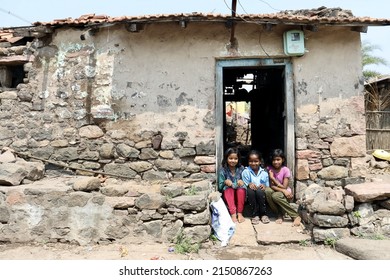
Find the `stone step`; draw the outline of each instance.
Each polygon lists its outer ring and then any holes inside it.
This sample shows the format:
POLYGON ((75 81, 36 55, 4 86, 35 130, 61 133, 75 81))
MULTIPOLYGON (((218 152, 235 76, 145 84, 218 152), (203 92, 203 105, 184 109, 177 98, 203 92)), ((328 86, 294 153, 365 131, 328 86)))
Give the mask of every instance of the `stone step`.
POLYGON ((304 226, 294 227, 292 225, 292 220, 286 217, 282 224, 276 224, 275 222, 276 218, 270 217, 271 222, 267 224, 260 223, 256 225, 252 225, 250 218, 246 216, 246 220, 242 223, 237 223, 235 232, 229 243, 229 246, 251 246, 277 244, 281 244, 298 243, 312 240, 311 239, 311 235, 305 232, 304 226))
POLYGON ((236 230, 229 243, 230 246, 257 246, 257 243, 256 234, 254 230, 253 226, 249 218, 246 218, 244 222, 240 223, 236 223, 236 230))
POLYGON ((290 218, 285 218, 282 224, 275 223, 276 218, 270 217, 270 223, 266 224, 260 223, 253 226, 256 233, 256 238, 258 243, 262 245, 276 244, 293 243, 298 243, 312 240, 311 239, 311 236, 305 232, 304 226, 294 227, 292 226, 293 222, 290 218))

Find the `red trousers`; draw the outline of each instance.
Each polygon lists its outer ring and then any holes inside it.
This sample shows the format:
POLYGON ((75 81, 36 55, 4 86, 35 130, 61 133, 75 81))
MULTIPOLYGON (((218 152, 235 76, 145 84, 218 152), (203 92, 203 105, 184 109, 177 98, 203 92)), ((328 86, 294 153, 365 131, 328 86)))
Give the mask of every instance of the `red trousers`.
POLYGON ((243 212, 246 195, 246 191, 245 188, 239 188, 235 189, 231 188, 228 188, 223 191, 223 197, 228 207, 229 213, 232 215, 237 213, 241 213, 243 212))

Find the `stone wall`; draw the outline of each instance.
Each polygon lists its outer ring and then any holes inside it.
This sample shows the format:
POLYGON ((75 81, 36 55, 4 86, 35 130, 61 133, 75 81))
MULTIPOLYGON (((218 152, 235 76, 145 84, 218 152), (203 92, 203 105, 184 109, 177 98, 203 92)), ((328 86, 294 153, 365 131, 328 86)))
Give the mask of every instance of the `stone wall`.
MULTIPOLYGON (((12 63, 24 63, 25 78, 16 88, 7 88, 4 83, 0 89, 0 147, 9 147, 20 153, 82 169, 98 170, 132 179, 157 180, 187 178, 193 179, 208 178, 215 181, 215 156, 214 113, 211 105, 204 104, 215 94, 211 91, 212 75, 196 86, 183 80, 182 76, 168 75, 160 77, 156 68, 153 77, 136 69, 134 58, 128 51, 133 41, 121 40, 123 34, 134 37, 138 36, 140 56, 146 55, 144 63, 153 62, 148 52, 144 51, 142 45, 151 39, 148 34, 131 34, 120 26, 112 30, 104 30, 95 37, 95 41, 80 41, 81 30, 66 29, 61 32, 50 34, 51 40, 37 39, 17 48, 9 44, 2 43, 0 53, 0 64, 5 58, 9 64, 13 57, 23 56, 25 60, 12 63), (118 32, 114 40, 108 44, 103 40, 109 32, 118 32), (124 73, 130 68, 134 70, 133 74, 124 73), (123 61, 128 61, 127 66, 123 65, 123 61)), ((163 70, 169 68, 166 64, 158 66, 163 70)), ((168 49, 164 56, 172 53, 168 49)))
POLYGON ((97 177, 66 176, 62 173, 61 180, 51 175, 34 183, 18 186, 0 187, 0 242, 36 242, 40 243, 53 242, 68 242, 80 245, 112 242, 122 240, 140 241, 145 238, 163 242, 175 242, 175 238, 182 233, 194 243, 200 243, 208 239, 211 233, 209 208, 207 197, 212 188, 209 181, 196 181, 191 183, 179 182, 162 183, 158 185, 149 184, 143 181, 123 181, 115 179, 107 179, 104 183, 97 177))
POLYGON ((377 162, 374 158, 367 156, 365 161, 370 162, 372 174, 367 174, 367 178, 344 178, 340 180, 341 187, 327 186, 323 186, 313 183, 308 186, 300 182, 297 194, 297 200, 299 211, 305 223, 310 230, 314 241, 319 242, 333 242, 341 238, 351 236, 374 239, 385 239, 390 238, 390 173, 383 173, 383 165, 387 165, 382 161, 377 162), (382 173, 382 179, 377 173, 382 173))

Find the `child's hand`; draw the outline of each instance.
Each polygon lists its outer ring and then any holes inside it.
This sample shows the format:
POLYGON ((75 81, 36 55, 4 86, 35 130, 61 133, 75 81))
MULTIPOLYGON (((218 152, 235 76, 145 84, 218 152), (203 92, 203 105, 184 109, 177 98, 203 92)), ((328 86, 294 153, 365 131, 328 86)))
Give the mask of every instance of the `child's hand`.
POLYGON ((259 188, 264 191, 266 187, 265 185, 261 184, 260 183, 259 188))
POLYGON ((257 186, 253 183, 249 183, 248 187, 253 190, 257 190, 257 186))
POLYGON ((242 180, 238 180, 237 182, 237 186, 240 187, 241 187, 245 184, 244 183, 242 180))
POLYGON ((231 187, 233 186, 233 182, 229 179, 226 179, 224 183, 226 186, 231 187))
POLYGON ((276 179, 274 177, 274 174, 272 170, 269 170, 269 176, 272 180, 276 179))
POLYGON ((286 190, 282 190, 283 193, 287 199, 292 199, 293 197, 292 193, 286 190))

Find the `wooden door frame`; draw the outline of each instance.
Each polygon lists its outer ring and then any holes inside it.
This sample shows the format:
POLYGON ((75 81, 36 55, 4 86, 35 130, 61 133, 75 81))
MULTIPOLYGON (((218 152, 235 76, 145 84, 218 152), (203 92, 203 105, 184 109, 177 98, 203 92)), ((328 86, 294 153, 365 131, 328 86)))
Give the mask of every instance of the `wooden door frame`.
POLYGON ((284 141, 285 145, 284 150, 286 154, 286 158, 288 165, 292 173, 292 178, 295 178, 295 102, 293 86, 293 76, 292 65, 290 59, 254 58, 250 58, 248 59, 225 59, 216 61, 216 109, 215 113, 216 127, 216 161, 217 173, 220 168, 223 157, 223 111, 223 68, 230 67, 228 68, 253 67, 260 66, 262 67, 267 66, 271 67, 280 66, 284 67, 285 97, 285 110, 286 114, 285 125, 285 139, 284 141))

